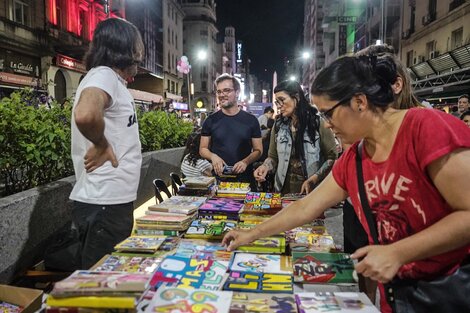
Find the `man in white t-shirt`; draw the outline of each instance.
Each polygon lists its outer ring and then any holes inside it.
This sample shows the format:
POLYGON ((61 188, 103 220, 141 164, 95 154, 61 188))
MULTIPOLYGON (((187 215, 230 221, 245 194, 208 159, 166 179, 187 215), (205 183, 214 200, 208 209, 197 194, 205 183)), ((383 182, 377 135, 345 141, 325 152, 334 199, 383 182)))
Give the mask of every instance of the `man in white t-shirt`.
POLYGON ((265 137, 267 132, 269 131, 267 125, 268 120, 273 118, 274 112, 273 108, 270 106, 269 106, 264 109, 264 113, 260 116, 258 118, 258 123, 259 121, 262 137, 263 138, 265 137))
POLYGON ((78 230, 82 241, 81 268, 86 269, 92 266, 104 255, 113 251, 115 245, 129 236, 133 225, 133 202, 136 198, 142 160, 140 139, 133 98, 127 88, 127 82, 137 74, 138 64, 142 62, 144 47, 139 31, 135 26, 123 19, 113 18, 102 21, 98 24, 93 36, 93 40, 85 59, 88 72, 78 87, 74 103, 72 117, 72 157, 76 179, 76 183, 69 198, 74 201, 72 215, 73 224, 78 230))

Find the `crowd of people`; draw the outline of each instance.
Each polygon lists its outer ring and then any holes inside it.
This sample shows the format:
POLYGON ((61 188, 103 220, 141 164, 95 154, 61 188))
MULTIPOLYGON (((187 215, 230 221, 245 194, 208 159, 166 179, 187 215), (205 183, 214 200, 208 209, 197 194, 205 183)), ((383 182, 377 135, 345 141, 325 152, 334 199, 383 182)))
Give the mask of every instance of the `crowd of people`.
MULTIPOLYGON (((222 239, 228 250, 233 250, 242 244, 308 223, 336 204, 345 201, 350 204, 342 209, 358 222, 347 231, 352 240, 362 232, 366 239, 351 246, 352 258, 357 259, 356 271, 366 279, 379 283, 382 312, 459 312, 469 308, 470 268, 469 264, 470 238, 470 194, 466 191, 470 168, 470 120, 468 95, 459 97, 458 106, 461 120, 441 111, 422 107, 413 95, 409 79, 403 66, 390 52, 372 47, 355 55, 339 58, 319 72, 311 85, 309 101, 298 82, 280 82, 274 89, 277 112, 268 107, 259 119, 241 109, 238 103, 241 88, 238 79, 225 73, 214 81, 220 110, 200 120, 201 130, 192 134, 187 141, 187 154, 183 157, 181 169, 184 176, 214 175, 222 179, 249 182, 255 191, 263 181, 272 180, 271 192, 307 194, 304 198, 293 203, 265 222, 250 230, 232 230, 222 239), (429 296, 434 286, 443 294, 455 287, 462 291, 450 299, 429 296), (391 281, 396 293, 391 298, 388 292, 391 281), (338 159, 339 143, 345 148, 338 159)), ((72 127, 72 157, 77 181, 70 196, 74 203, 72 215, 74 225, 79 231, 82 242, 81 267, 88 268, 131 233, 133 202, 136 198, 142 159, 134 103, 125 83, 135 75, 144 55, 142 39, 136 27, 123 19, 112 18, 98 23, 86 60, 88 72, 79 85, 73 108, 72 127)))

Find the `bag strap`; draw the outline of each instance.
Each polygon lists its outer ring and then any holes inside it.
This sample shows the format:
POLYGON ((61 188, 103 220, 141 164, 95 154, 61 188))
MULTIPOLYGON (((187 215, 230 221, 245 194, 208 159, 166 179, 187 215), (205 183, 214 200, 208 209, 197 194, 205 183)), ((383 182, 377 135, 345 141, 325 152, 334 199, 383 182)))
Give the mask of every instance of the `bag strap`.
MULTIPOLYGON (((365 191, 363 173, 362 163, 363 147, 365 141, 361 140, 357 147, 356 156, 356 167, 359 193, 362 209, 368 225, 369 226, 369 230, 375 244, 379 245, 377 229, 376 222, 373 216, 365 191)), ((386 299, 388 303, 392 309, 392 312, 396 312, 395 302, 394 291, 392 283, 384 283, 384 288, 386 299)))
POLYGON ((365 217, 372 237, 376 245, 379 245, 377 229, 375 220, 372 214, 372 211, 369 205, 365 191, 363 174, 362 163, 363 140, 362 139, 357 147, 356 156, 356 165, 358 185, 359 194, 362 208, 365 217))

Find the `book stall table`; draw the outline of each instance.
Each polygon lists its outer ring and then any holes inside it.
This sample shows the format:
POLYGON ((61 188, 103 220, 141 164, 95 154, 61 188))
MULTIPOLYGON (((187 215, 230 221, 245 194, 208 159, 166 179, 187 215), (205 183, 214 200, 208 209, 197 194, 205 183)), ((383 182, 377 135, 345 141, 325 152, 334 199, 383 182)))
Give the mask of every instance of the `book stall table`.
POLYGON ((340 252, 335 241, 336 234, 330 233, 328 218, 335 218, 341 222, 341 214, 327 213, 326 219, 319 219, 297 228, 265 238, 261 238, 232 252, 227 252, 220 242, 224 234, 234 228, 248 229, 269 218, 291 202, 298 199, 300 195, 289 195, 284 198, 278 193, 251 192, 247 183, 225 183, 217 188, 210 185, 213 181, 206 179, 198 190, 198 179, 191 179, 189 186, 184 189, 185 194, 197 190, 197 195, 177 195, 158 205, 151 206, 144 217, 137 219, 133 235, 115 247, 116 251, 104 257, 88 271, 77 271, 63 281, 57 283, 47 299, 46 312, 72 312, 102 311, 114 309, 118 312, 231 312, 323 312, 327 309, 332 312, 379 312, 364 294, 358 292, 353 263, 348 255, 340 252))

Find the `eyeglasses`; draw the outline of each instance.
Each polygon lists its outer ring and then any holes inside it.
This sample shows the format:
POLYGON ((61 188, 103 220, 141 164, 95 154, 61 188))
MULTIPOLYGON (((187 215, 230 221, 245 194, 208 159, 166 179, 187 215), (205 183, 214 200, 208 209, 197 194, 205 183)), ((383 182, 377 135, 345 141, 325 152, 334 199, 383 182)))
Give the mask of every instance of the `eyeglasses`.
POLYGON ((333 113, 336 108, 352 99, 348 98, 346 99, 341 100, 337 103, 331 108, 324 112, 319 112, 320 117, 324 119, 325 121, 330 123, 331 122, 333 113))
POLYGON ((231 88, 224 88, 226 89, 218 90, 217 89, 216 94, 219 95, 225 94, 226 95, 232 92, 233 91, 235 90, 231 88))

